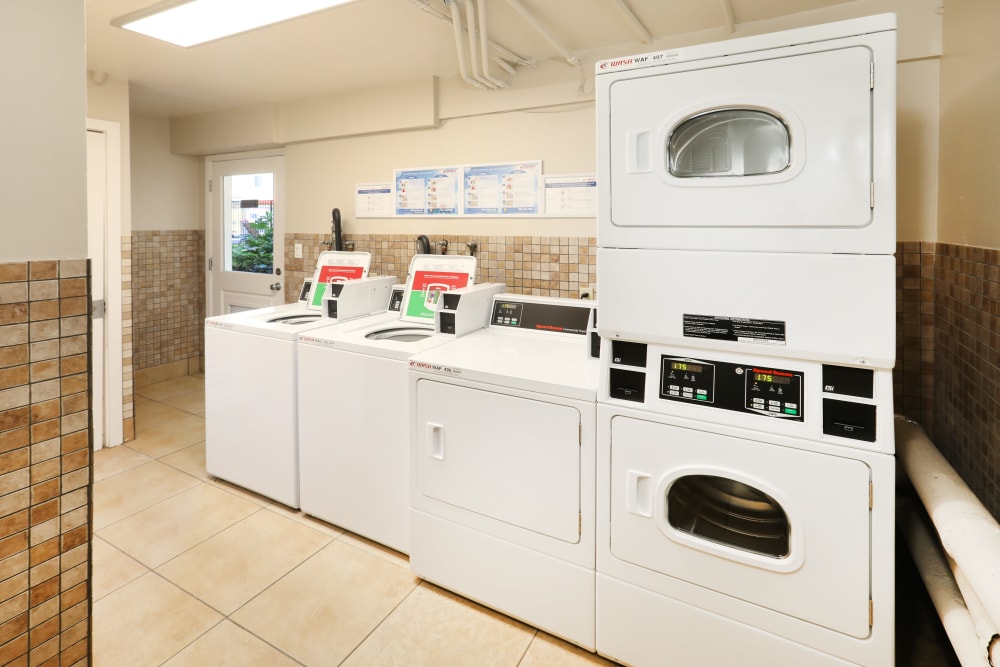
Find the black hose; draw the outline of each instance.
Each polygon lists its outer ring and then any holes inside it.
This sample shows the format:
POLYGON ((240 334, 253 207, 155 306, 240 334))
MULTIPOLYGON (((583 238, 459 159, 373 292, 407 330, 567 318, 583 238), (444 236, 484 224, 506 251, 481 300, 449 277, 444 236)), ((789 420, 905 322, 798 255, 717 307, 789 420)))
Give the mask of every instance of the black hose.
POLYGON ((332 208, 332 220, 331 235, 334 246, 334 250, 339 251, 343 250, 341 219, 341 214, 339 208, 332 208))
POLYGON ((420 235, 416 237, 417 245, 417 254, 430 254, 430 243, 429 238, 425 235, 420 235))

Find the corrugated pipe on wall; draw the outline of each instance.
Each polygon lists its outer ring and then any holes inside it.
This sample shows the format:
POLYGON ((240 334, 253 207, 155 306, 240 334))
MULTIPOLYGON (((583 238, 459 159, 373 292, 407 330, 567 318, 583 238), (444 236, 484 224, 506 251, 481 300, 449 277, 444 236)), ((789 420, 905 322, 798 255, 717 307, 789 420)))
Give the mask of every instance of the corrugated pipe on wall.
POLYGON ((1000 667, 1000 526, 933 444, 916 422, 896 416, 896 435, 897 458, 925 508, 939 539, 934 539, 915 512, 902 510, 899 522, 914 560, 956 653, 963 667, 984 666, 1000 667))

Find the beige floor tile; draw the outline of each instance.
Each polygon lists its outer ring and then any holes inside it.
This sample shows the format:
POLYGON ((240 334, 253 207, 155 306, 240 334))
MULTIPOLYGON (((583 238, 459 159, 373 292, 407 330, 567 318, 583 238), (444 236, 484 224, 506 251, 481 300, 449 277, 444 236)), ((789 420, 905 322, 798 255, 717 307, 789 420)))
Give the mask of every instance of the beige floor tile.
POLYGON ((200 483, 193 487, 138 512, 99 531, 99 536, 148 567, 157 567, 259 510, 259 506, 207 484, 200 483))
POLYGON ((135 396, 136 428, 137 435, 158 427, 189 416, 186 412, 177 408, 139 396, 135 396))
POLYGON ((528 648, 518 667, 582 667, 598 665, 603 666, 614 666, 618 664, 547 634, 539 631, 528 648))
POLYGON ((151 461, 94 483, 94 502, 93 529, 97 531, 133 514, 201 483, 198 479, 157 461, 151 461))
POLYGON ((218 613, 154 573, 149 573, 93 603, 93 664, 99 667, 153 666, 161 664, 218 623, 222 618, 218 613))
POLYGON ((273 512, 257 508, 257 512, 161 566, 157 571, 162 575, 224 614, 230 614, 330 542, 332 538, 273 512))
POLYGON ((377 556, 405 569, 409 570, 409 556, 355 534, 348 532, 344 532, 340 541, 377 556))
POLYGON ((192 391, 175 396, 162 399, 163 404, 182 410, 189 413, 196 413, 203 412, 205 408, 205 397, 203 389, 192 391))
POLYGON ((136 439, 129 443, 130 447, 154 458, 158 458, 197 443, 205 441, 205 422, 204 418, 188 414, 184 417, 137 434, 136 439))
POLYGON ((229 621, 223 621, 164 664, 164 667, 257 667, 295 667, 299 664, 273 647, 229 621))
POLYGON ((204 379, 199 377, 187 376, 177 378, 171 379, 140 387, 135 390, 137 394, 155 401, 163 402, 165 399, 204 389, 204 379))
POLYGON ((296 522, 322 532, 330 537, 337 538, 344 534, 343 530, 326 522, 306 514, 300 510, 293 509, 276 502, 268 506, 269 510, 279 514, 296 522))
POLYGON ((99 537, 95 537, 92 542, 92 596, 95 601, 118 589, 149 571, 147 567, 136 561, 99 537))
POLYGON ((210 483, 220 489, 254 503, 263 507, 273 505, 275 501, 243 488, 239 486, 218 478, 210 477, 210 483))
POLYGON ((177 451, 171 454, 162 457, 158 460, 200 479, 204 481, 211 481, 211 477, 207 472, 205 468, 205 443, 201 442, 177 451))
POLYGON ((312 667, 320 667, 339 664, 416 586, 418 580, 411 574, 378 557, 339 542, 334 541, 232 615, 232 620, 296 659, 312 667))
POLYGON ((107 478, 124 471, 134 468, 151 461, 150 457, 133 449, 127 445, 102 448, 94 453, 94 482, 107 478))
POLYGON ((473 664, 479 667, 510 667, 516 665, 534 636, 534 629, 423 582, 344 662, 343 666, 398 665, 436 667, 459 667, 473 664))

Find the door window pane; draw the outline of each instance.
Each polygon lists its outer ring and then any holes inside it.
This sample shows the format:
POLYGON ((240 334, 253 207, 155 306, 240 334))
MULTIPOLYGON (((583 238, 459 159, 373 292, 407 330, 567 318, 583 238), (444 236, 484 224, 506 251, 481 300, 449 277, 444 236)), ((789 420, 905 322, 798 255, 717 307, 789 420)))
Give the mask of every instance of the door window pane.
POLYGON ((762 111, 745 109, 726 109, 699 114, 687 119, 672 131, 667 146, 669 172, 677 178, 763 175, 782 171, 790 165, 790 135, 787 127, 778 117, 762 111))
POLYGON ((678 479, 670 486, 666 498, 668 521, 673 528, 710 541, 744 551, 780 558, 789 556, 790 528, 788 517, 776 500, 760 490, 736 480, 711 475, 690 475, 678 479))
POLYGON ((225 229, 228 233, 224 242, 226 248, 225 259, 225 271, 273 274, 273 218, 274 200, 273 173, 225 176, 224 190, 227 194, 224 204, 225 229))

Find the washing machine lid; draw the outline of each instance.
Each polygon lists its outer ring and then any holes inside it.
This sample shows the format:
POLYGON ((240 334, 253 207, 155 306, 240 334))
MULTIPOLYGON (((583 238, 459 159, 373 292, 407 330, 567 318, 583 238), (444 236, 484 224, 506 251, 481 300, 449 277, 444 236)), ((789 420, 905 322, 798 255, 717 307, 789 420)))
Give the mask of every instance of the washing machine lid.
POLYGON ((366 277, 370 266, 371 254, 367 252, 325 251, 320 253, 312 280, 312 289, 309 295, 308 305, 312 309, 318 311, 322 309, 322 303, 327 284, 366 277))
POLYGON ((399 320, 405 323, 434 327, 434 318, 438 300, 443 292, 470 286, 474 283, 477 261, 474 256, 438 255, 414 255, 410 262, 399 320))
POLYGON ((330 322, 322 317, 319 312, 311 310, 307 304, 296 303, 245 311, 206 318, 205 327, 237 331, 294 341, 299 332, 326 326, 330 322))
POLYGON ((589 337, 562 335, 526 335, 520 332, 491 327, 451 340, 448 344, 414 355, 409 361, 411 371, 524 390, 586 401, 596 401, 600 374, 600 361, 590 356, 589 337))

